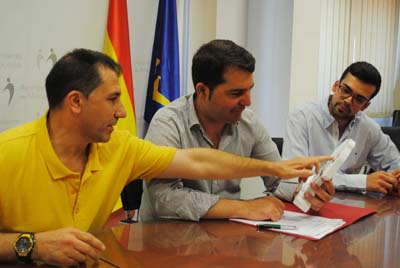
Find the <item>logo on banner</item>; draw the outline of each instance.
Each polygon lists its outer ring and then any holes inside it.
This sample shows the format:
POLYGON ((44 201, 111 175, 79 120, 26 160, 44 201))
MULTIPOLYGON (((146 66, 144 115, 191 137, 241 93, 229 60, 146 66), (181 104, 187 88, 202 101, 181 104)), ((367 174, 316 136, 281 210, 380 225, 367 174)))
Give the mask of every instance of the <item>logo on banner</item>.
POLYGON ((9 106, 11 102, 14 95, 14 84, 12 83, 11 82, 10 78, 7 78, 7 83, 4 89, 3 90, 3 94, 6 91, 10 92, 9 93, 9 97, 8 104, 9 106))
POLYGON ((41 48, 40 50, 39 48, 38 53, 36 57, 36 61, 37 67, 40 71, 42 61, 44 60, 44 56, 43 56, 41 48))
POLYGON ((47 59, 48 62, 50 59, 51 63, 52 61, 53 67, 54 65, 57 61, 57 57, 55 53, 54 52, 53 48, 50 49, 50 54, 47 59))

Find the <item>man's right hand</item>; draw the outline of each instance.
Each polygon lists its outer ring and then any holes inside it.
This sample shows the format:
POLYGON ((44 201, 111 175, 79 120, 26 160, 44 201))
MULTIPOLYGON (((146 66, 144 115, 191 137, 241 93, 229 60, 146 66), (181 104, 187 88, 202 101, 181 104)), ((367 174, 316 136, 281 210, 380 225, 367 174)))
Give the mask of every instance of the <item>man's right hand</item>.
POLYGON ((100 258, 99 251, 105 251, 105 245, 98 239, 91 234, 71 227, 61 229, 38 233, 35 234, 36 243, 31 257, 35 260, 40 260, 49 264, 65 266, 76 265, 85 262, 88 257, 96 261, 100 258))
POLYGON ((319 173, 322 162, 328 161, 334 158, 331 156, 316 156, 312 157, 298 157, 288 160, 273 162, 277 166, 275 175, 283 179, 291 179, 296 177, 300 177, 307 178, 315 173, 319 173), (315 171, 311 170, 315 167, 315 171))
POLYGON ((274 196, 268 196, 259 198, 256 199, 243 201, 244 208, 245 213, 242 218, 253 220, 269 220, 276 221, 280 220, 283 214, 284 210, 284 206, 283 202, 274 196))
POLYGON ((397 180, 396 177, 392 174, 384 171, 378 171, 367 175, 367 191, 373 191, 380 192, 386 194, 393 190, 393 186, 394 188, 397 184, 397 180))

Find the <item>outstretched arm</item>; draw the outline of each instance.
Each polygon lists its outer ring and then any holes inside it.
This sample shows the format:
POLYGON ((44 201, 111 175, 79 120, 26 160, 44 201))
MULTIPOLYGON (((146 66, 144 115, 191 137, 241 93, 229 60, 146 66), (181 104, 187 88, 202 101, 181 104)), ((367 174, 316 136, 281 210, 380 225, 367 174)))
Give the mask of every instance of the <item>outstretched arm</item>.
POLYGON ((314 173, 309 169, 315 166, 317 172, 320 167, 320 163, 332 159, 332 157, 328 156, 297 158, 290 160, 275 162, 264 161, 260 160, 243 157, 227 153, 219 150, 200 148, 195 148, 191 149, 178 149, 172 162, 158 177, 161 178, 186 178, 191 179, 218 178, 223 179, 242 178, 258 176, 277 176, 284 179, 288 179, 296 177, 308 177, 314 173))

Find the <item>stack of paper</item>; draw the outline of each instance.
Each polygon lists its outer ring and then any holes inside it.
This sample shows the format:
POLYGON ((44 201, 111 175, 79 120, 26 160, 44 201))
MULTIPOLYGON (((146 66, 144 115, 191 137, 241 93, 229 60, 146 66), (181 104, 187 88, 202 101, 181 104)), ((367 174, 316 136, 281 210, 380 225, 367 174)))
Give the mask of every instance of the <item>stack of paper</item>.
POLYGON ((312 239, 320 239, 347 224, 343 219, 333 219, 294 212, 288 211, 284 211, 282 218, 278 222, 264 221, 256 221, 240 219, 229 219, 233 221, 251 225, 256 226, 266 224, 276 224, 280 226, 296 226, 295 230, 275 229, 269 229, 273 231, 296 235, 312 239))

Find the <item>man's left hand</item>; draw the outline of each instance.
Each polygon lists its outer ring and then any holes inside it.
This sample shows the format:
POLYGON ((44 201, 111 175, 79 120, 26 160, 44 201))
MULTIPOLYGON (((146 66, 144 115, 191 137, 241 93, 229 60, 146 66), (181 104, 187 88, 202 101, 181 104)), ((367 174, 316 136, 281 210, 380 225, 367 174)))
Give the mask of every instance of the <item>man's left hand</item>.
POLYGON ((392 175, 396 177, 396 179, 400 180, 400 169, 395 169, 397 170, 392 171, 392 175))
POLYGON ((400 169, 395 169, 397 170, 392 171, 392 175, 397 179, 397 183, 396 183, 392 192, 390 193, 396 196, 399 196, 400 198, 400 169))
POLYGON ((313 183, 310 184, 315 194, 313 197, 308 191, 304 195, 305 199, 309 201, 311 205, 311 209, 315 211, 319 211, 324 205, 332 199, 335 193, 335 188, 332 182, 332 180, 322 180, 323 183, 319 186, 313 182, 313 183))

